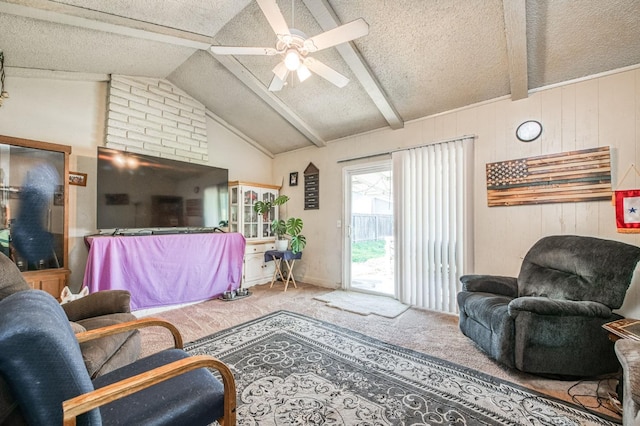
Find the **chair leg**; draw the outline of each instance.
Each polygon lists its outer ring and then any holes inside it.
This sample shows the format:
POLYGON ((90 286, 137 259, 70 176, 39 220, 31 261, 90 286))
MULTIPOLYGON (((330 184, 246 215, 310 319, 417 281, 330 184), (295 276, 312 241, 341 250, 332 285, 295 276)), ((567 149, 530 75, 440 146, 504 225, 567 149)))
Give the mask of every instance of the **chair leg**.
POLYGON ((295 263, 295 259, 290 260, 289 262, 285 261, 287 266, 288 271, 285 286, 285 291, 287 290, 288 284, 290 280, 293 284, 296 289, 297 287, 296 282, 294 277, 293 274, 293 268, 295 263))
POLYGON ((281 259, 277 258, 273 256, 272 255, 275 266, 275 268, 274 272, 270 286, 270 288, 272 288, 274 283, 279 275, 283 281, 284 277, 282 273, 280 268, 281 264, 281 259))

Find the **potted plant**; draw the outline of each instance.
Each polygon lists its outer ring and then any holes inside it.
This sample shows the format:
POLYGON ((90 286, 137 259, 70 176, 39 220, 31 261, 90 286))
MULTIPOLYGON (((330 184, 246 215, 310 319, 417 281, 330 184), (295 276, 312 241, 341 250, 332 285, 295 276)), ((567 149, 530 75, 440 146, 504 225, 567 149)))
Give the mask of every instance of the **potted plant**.
POLYGON ((289 243, 287 236, 291 237, 290 238, 291 249, 293 253, 297 253, 303 250, 306 245, 306 237, 301 234, 303 226, 303 222, 301 218, 297 218, 291 217, 285 221, 284 219, 274 220, 271 225, 271 229, 277 237, 276 244, 276 249, 280 251, 285 251, 289 243))
POLYGON ((281 195, 277 197, 272 201, 258 201, 254 204, 253 209, 257 214, 262 214, 265 221, 268 219, 268 215, 271 210, 274 206, 279 206, 285 203, 289 200, 289 197, 285 195, 281 195))
POLYGON ((271 228, 272 232, 276 235, 276 243, 275 241, 276 250, 281 251, 286 251, 289 243, 286 237, 287 231, 286 222, 281 219, 275 220, 271 223, 271 228))

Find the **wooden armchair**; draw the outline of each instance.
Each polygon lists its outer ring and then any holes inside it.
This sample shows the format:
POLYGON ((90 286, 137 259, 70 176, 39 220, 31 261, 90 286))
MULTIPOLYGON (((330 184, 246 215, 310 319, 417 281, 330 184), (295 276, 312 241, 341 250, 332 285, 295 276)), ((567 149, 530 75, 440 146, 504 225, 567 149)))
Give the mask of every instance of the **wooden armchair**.
POLYGON ((119 324, 74 335, 65 314, 53 297, 41 291, 33 290, 15 293, 0 302, 0 373, 14 398, 18 412, 28 424, 98 425, 102 424, 207 425, 217 420, 223 425, 235 425, 236 395, 234 378, 229 368, 219 360, 208 356, 190 356, 182 350, 182 340, 177 328, 162 320, 150 318, 119 324), (79 343, 148 326, 164 326, 173 334, 174 348, 161 351, 91 380, 82 360, 79 343), (216 369, 222 378, 221 383, 207 368, 216 369))

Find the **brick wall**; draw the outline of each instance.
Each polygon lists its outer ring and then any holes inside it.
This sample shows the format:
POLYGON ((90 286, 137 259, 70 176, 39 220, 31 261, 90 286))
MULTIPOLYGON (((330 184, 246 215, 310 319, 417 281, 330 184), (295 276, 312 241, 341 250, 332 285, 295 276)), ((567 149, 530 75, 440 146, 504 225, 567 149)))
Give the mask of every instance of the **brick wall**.
POLYGON ((208 163, 205 107, 166 80, 112 75, 110 84, 106 143, 106 147, 189 162, 208 163))

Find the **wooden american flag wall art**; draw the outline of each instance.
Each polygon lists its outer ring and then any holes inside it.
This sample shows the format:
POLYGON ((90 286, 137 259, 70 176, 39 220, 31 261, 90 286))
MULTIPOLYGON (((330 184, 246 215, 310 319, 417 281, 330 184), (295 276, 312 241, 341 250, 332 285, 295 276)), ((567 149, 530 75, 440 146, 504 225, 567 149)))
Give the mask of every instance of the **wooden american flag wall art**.
POLYGON ((597 148, 546 155, 486 164, 487 195, 489 207, 534 204, 612 200, 610 151, 609 147, 597 148))

